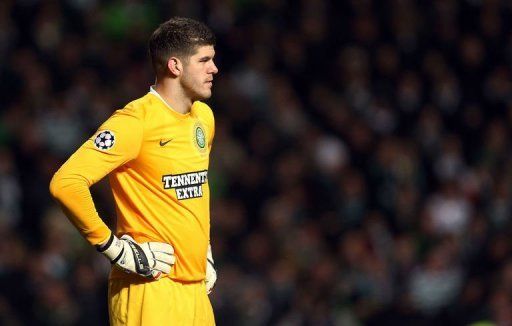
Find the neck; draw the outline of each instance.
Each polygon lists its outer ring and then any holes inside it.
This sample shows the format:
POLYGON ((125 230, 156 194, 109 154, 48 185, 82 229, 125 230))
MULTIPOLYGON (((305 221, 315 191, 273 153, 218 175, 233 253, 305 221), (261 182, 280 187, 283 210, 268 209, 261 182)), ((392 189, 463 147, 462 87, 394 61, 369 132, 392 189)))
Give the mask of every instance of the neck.
POLYGON ((184 91, 182 87, 174 80, 165 78, 162 80, 156 80, 154 88, 170 107, 175 111, 182 114, 185 114, 190 112, 193 100, 186 96, 184 91))

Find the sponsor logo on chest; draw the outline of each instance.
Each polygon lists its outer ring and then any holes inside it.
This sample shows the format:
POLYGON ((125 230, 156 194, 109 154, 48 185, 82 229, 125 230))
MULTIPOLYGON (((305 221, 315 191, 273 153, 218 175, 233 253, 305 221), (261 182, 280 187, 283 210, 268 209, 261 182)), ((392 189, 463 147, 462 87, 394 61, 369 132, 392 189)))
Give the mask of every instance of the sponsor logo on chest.
POLYGON ((172 175, 172 174, 162 176, 162 180, 164 189, 175 189, 177 199, 181 200, 202 197, 203 195, 203 189, 202 185, 207 182, 207 177, 208 171, 204 169, 203 171, 199 171, 181 174, 172 175))

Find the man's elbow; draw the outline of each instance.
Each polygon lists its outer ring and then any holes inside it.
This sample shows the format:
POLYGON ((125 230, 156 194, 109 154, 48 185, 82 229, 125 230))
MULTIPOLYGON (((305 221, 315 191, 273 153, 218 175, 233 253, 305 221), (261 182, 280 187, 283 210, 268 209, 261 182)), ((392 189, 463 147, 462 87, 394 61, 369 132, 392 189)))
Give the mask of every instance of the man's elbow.
POLYGON ((52 177, 52 178, 49 185, 49 190, 51 195, 55 200, 59 201, 61 200, 58 199, 62 197, 63 189, 64 189, 62 177, 57 173, 52 177))
POLYGON ((52 197, 59 202, 63 202, 63 200, 78 193, 82 193, 91 186, 90 185, 85 177, 79 174, 71 173, 64 173, 61 171, 56 172, 49 184, 49 190, 52 197))

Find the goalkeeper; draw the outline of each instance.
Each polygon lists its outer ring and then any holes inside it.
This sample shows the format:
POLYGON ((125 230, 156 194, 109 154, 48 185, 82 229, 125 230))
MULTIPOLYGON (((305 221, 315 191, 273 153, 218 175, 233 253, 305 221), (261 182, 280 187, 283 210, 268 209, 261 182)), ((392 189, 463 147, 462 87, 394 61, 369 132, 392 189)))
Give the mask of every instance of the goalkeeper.
POLYGON ((69 158, 55 174, 50 184, 50 192, 60 204, 68 217, 90 244, 94 246, 112 262, 112 268, 109 279, 109 312, 111 325, 215 325, 214 316, 208 296, 216 280, 210 244, 210 219, 208 174, 209 156, 214 135, 214 118, 211 108, 201 101, 211 96, 213 77, 218 71, 214 61, 215 37, 209 28, 202 23, 189 19, 176 17, 160 25, 153 33, 149 41, 149 54, 157 79, 145 96, 135 100, 116 112, 99 127, 98 131, 69 158), (116 205, 117 225, 115 232, 110 230, 96 211, 89 188, 108 174, 116 205))

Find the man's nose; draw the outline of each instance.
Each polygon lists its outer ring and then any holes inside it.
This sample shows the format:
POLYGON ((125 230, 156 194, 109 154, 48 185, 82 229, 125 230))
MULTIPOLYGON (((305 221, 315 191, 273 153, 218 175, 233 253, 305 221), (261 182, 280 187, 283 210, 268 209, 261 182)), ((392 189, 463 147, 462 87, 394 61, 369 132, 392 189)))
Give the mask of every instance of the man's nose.
POLYGON ((210 70, 210 73, 214 74, 218 73, 218 69, 216 65, 214 64, 213 64, 210 70))

